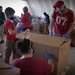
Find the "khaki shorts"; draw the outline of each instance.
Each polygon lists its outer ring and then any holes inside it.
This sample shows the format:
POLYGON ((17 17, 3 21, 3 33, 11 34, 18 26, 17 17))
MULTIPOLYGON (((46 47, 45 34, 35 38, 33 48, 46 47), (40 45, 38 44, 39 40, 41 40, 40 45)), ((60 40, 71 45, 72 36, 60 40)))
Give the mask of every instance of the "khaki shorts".
POLYGON ((10 57, 13 50, 14 40, 6 40, 5 45, 6 45, 5 54, 6 57, 10 57))

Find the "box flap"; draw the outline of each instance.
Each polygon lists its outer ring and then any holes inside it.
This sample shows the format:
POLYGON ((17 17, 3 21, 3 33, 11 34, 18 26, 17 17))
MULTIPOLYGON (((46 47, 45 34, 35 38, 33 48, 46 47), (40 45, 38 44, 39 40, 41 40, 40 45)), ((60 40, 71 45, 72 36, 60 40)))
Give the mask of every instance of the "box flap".
POLYGON ((0 61, 0 70, 12 69, 10 68, 13 68, 9 65, 5 63, 0 61))
MULTIPOLYGON (((30 33, 30 39, 34 42, 47 45, 58 47, 60 47, 65 40, 66 39, 62 37, 58 37, 46 35, 42 34, 30 33)), ((19 33, 16 37, 20 39, 23 39, 24 35, 23 37, 23 32, 21 33, 19 33)))

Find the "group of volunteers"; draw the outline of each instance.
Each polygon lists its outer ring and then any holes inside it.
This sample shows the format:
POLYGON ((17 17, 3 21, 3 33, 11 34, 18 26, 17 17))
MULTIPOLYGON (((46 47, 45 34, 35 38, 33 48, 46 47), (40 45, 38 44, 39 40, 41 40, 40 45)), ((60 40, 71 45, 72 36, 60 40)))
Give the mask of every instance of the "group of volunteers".
MULTIPOLYGON (((45 60, 41 58, 35 58, 33 57, 35 50, 33 50, 33 43, 30 39, 26 39, 26 38, 22 40, 18 42, 17 41, 17 46, 21 53, 22 54, 21 58, 17 58, 12 61, 11 65, 16 67, 20 68, 21 74, 19 75, 50 75, 50 73, 52 73, 54 69, 54 65, 50 54, 46 53, 45 52, 44 56, 46 60, 45 60)), ((32 17, 30 13, 28 12, 28 8, 26 5, 23 9, 23 13, 24 12, 21 17, 21 20, 20 25, 17 29, 14 25, 13 20, 12 22, 15 12, 15 10, 13 8, 9 7, 6 8, 3 14, 2 10, 2 6, 0 6, 0 33, 1 39, 0 43, 3 43, 4 42, 3 37, 3 31, 1 29, 3 26, 4 24, 5 34, 6 32, 5 37, 6 41, 5 42, 6 50, 5 48, 5 53, 4 62, 9 64, 11 54, 13 50, 14 41, 16 40, 16 34, 21 31, 26 31, 24 30, 28 29, 32 30, 32 26, 31 21, 32 17), (4 15, 5 13, 5 17, 4 15)), ((71 36, 69 36, 72 31, 74 27, 74 23, 73 25, 74 19, 74 14, 72 10, 66 7, 64 2, 62 1, 58 1, 53 5, 54 11, 53 9, 52 18, 50 22, 49 20, 49 16, 45 11, 44 14, 46 17, 46 19, 45 19, 47 23, 46 22, 47 26, 47 32, 50 34, 48 35, 55 36, 64 37, 69 38, 71 36), (50 28, 48 31, 48 26, 50 26, 50 28)))

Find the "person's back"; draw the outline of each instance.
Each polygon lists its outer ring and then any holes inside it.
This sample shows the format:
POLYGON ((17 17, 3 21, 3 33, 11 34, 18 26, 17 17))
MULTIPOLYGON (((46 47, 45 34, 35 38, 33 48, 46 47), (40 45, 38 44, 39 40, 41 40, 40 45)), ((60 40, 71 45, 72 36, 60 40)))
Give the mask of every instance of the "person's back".
POLYGON ((24 30, 28 29, 32 30, 31 17, 31 15, 28 11, 28 7, 25 6, 23 9, 24 14, 22 15, 21 20, 21 26, 23 27, 22 31, 26 31, 24 30))
POLYGON ((21 69, 21 75, 49 75, 52 69, 52 66, 48 64, 45 60, 38 58, 39 59, 33 58, 27 58, 19 59, 20 58, 16 59, 12 62, 12 66, 13 65, 21 69))
POLYGON ((44 11, 45 19, 45 20, 47 23, 48 25, 50 23, 50 19, 48 14, 45 12, 44 11))
POLYGON ((20 58, 18 58, 12 61, 12 65, 16 67, 20 68, 21 72, 21 74, 19 75, 48 75, 52 72, 54 68, 53 65, 52 60, 49 54, 45 54, 45 58, 49 61, 48 62, 43 59, 39 58, 34 58, 32 57, 33 55, 34 50, 33 52, 33 50, 31 41, 28 39, 24 39, 24 40, 17 42, 17 45, 22 54, 22 57, 20 58))
POLYGON ((21 22, 22 20, 22 24, 25 28, 32 27, 32 26, 30 22, 30 15, 31 17, 30 13, 26 12, 23 16, 22 14, 21 22))
POLYGON ((47 13, 46 18, 47 23, 50 23, 50 19, 48 14, 47 13))
POLYGON ((45 19, 46 25, 46 33, 49 34, 49 28, 50 20, 49 16, 46 12, 42 13, 45 15, 45 19))

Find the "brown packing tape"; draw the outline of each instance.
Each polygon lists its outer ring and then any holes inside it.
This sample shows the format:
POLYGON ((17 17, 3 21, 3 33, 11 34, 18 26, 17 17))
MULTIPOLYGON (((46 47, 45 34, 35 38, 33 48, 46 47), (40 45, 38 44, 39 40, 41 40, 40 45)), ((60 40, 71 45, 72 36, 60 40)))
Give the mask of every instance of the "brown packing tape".
POLYGON ((67 37, 62 43, 60 46, 60 47, 65 43, 66 43, 71 39, 67 39, 67 37))

